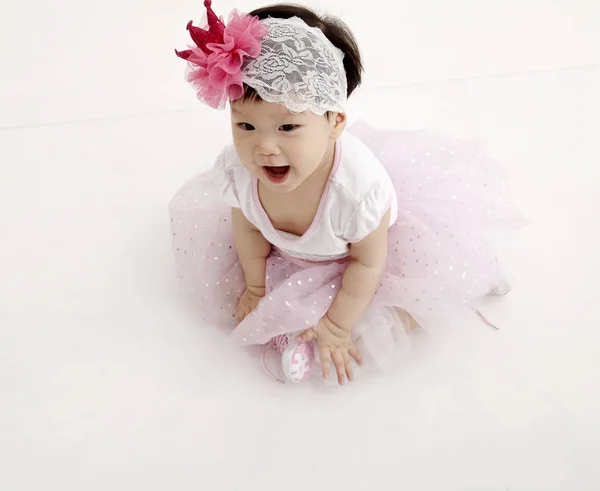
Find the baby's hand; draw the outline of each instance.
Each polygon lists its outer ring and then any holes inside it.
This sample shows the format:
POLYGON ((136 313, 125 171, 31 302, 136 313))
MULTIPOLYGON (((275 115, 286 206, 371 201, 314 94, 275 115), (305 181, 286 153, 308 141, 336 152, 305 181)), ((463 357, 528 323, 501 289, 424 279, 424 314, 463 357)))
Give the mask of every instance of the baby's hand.
POLYGON ((240 299, 238 304, 237 315, 237 320, 240 324, 257 306, 264 296, 265 292, 265 288, 259 289, 251 288, 247 288, 240 299))
POLYGON ((339 384, 343 385, 346 378, 351 382, 354 378, 351 365, 351 356, 356 361, 358 365, 362 365, 362 360, 358 351, 354 345, 351 336, 351 330, 347 330, 339 327, 334 324, 326 316, 319 321, 316 328, 308 329, 298 336, 298 341, 308 342, 312 340, 316 340, 319 347, 323 377, 327 380, 330 370, 330 365, 332 361, 336 369, 339 384))

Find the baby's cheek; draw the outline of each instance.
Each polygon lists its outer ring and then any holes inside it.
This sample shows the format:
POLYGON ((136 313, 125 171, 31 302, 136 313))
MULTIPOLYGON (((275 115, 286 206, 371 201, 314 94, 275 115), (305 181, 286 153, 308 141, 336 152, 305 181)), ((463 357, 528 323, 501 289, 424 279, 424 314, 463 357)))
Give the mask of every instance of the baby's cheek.
POLYGON ((254 161, 253 156, 247 153, 245 154, 239 154, 238 152, 238 156, 241 162, 244 166, 245 168, 254 173, 258 167, 258 166, 254 161))
POLYGON ((305 178, 311 175, 313 171, 312 166, 307 164, 306 162, 301 162, 295 166, 295 168, 296 174, 305 178))

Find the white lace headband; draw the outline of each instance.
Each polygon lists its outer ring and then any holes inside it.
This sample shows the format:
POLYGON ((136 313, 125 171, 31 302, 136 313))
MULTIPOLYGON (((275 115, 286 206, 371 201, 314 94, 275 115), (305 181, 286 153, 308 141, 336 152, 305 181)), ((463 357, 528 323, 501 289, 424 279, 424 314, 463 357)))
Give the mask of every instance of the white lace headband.
POLYGON ((210 0, 204 0, 207 9, 208 29, 194 27, 190 21, 187 27, 196 46, 176 54, 189 62, 186 77, 196 91, 199 99, 214 108, 224 108, 227 102, 239 99, 245 94, 243 84, 251 86, 264 101, 283 104, 291 111, 296 113, 309 110, 320 116, 328 111, 345 112, 347 97, 347 82, 343 62, 344 54, 329 41, 320 29, 311 27, 297 17, 289 19, 270 18, 263 20, 233 11, 227 25, 212 12, 210 0))

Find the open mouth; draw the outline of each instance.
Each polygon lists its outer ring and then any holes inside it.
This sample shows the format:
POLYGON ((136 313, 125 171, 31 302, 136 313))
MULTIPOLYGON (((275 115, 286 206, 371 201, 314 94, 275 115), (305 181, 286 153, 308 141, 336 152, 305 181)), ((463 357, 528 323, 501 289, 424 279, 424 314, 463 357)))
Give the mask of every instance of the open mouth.
POLYGON ((274 183, 281 183, 285 181, 288 175, 290 170, 290 166, 283 166, 273 167, 267 166, 263 168, 265 173, 269 180, 274 183))

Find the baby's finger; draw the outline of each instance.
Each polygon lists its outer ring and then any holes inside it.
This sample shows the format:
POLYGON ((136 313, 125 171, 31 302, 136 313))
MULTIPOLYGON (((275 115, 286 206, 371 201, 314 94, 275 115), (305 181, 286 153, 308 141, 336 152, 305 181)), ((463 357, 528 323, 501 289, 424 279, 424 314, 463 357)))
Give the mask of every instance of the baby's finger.
POLYGON ((346 376, 349 381, 353 381, 354 377, 350 357, 348 353, 343 353, 345 368, 346 376))
POLYGON ((343 355, 339 352, 335 352, 333 355, 333 362, 335 366, 338 378, 338 384, 343 385, 345 381, 346 372, 344 360, 343 355))
POLYGON ((310 328, 306 334, 306 342, 309 342, 317 339, 317 334, 315 329, 314 328, 310 328))
POLYGON ((359 353, 357 349, 353 346, 348 350, 349 353, 359 366, 361 366, 363 362, 362 358, 359 353))
POLYGON ((309 342, 315 339, 316 339, 316 331, 312 328, 306 330, 298 336, 297 337, 297 341, 304 342, 309 342))
POLYGON ((330 370, 331 354, 329 350, 321 348, 320 350, 320 354, 322 370, 322 374, 324 379, 327 380, 329 376, 330 370))

